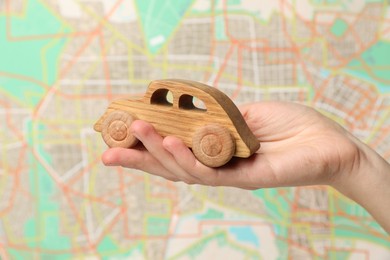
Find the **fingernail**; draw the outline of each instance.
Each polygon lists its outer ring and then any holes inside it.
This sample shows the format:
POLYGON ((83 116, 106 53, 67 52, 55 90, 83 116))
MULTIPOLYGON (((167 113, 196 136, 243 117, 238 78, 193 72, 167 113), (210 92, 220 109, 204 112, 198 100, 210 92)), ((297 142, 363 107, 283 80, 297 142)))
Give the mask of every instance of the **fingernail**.
POLYGON ((115 163, 111 162, 104 162, 104 165, 107 166, 116 166, 115 163))

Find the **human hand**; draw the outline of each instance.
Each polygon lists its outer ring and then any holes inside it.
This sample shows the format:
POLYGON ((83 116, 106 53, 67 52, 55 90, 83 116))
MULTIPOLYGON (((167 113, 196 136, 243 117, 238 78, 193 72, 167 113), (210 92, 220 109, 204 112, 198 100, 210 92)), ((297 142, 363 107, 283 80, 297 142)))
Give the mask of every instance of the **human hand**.
POLYGON ((340 126, 311 108, 293 103, 273 102, 264 102, 245 105, 240 109, 249 127, 261 143, 261 147, 257 153, 246 159, 234 158, 224 166, 217 168, 210 168, 200 163, 180 139, 170 136, 164 138, 157 134, 152 125, 143 121, 134 121, 131 127, 133 134, 143 143, 134 149, 112 148, 107 150, 102 157, 104 164, 134 168, 175 181, 182 181, 189 184, 199 184, 215 186, 232 186, 247 189, 255 189, 269 187, 292 186, 322 184, 332 184, 339 181, 344 172, 352 172, 359 154, 359 150, 353 138, 340 126))
POLYGON ((261 102, 243 106, 240 109, 249 127, 261 143, 261 148, 249 158, 244 159, 233 157, 231 161, 219 168, 210 168, 200 163, 180 139, 170 136, 164 138, 157 134, 152 125, 143 121, 135 121, 131 126, 133 133, 142 143, 134 149, 114 148, 109 149, 103 154, 102 159, 105 164, 134 168, 175 181, 182 181, 189 184, 200 184, 214 186, 231 186, 246 189, 252 189, 287 186, 317 185, 321 184, 330 185, 368 210, 383 228, 390 234, 390 191, 390 164, 373 150, 350 134, 339 125, 311 108, 293 103, 273 102, 261 102))

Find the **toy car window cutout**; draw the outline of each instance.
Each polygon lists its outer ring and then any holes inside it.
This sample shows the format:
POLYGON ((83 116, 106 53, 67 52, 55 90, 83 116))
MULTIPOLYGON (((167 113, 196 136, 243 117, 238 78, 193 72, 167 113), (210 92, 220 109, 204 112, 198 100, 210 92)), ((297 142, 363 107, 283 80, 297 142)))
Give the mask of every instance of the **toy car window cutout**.
POLYGON ((151 104, 154 104, 168 106, 172 106, 173 104, 173 96, 171 92, 167 89, 158 89, 152 94, 151 99, 151 104))
POLYGON ((207 111, 207 109, 204 102, 201 100, 193 96, 186 94, 184 94, 180 96, 179 101, 179 108, 183 109, 188 110, 207 111))

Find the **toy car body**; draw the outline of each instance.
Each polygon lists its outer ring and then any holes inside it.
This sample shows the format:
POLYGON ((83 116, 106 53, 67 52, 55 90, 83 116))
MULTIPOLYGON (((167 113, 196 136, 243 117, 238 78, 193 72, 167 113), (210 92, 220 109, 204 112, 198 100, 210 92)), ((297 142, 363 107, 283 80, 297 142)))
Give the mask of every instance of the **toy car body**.
POLYGON ((189 147, 200 162, 211 167, 218 167, 229 161, 232 156, 247 158, 260 148, 259 142, 250 130, 238 109, 226 95, 217 89, 194 81, 173 79, 152 81, 149 85, 148 89, 143 98, 132 100, 128 99, 115 101, 110 104, 105 113, 94 125, 95 130, 102 133, 103 140, 111 147, 124 147, 129 148, 135 145, 137 141, 130 131, 130 123, 136 119, 144 120, 152 124, 158 133, 162 136, 177 136, 189 147), (201 100, 206 108, 197 108, 194 104, 194 98, 201 100), (169 101, 168 92, 172 94, 172 101, 169 101))

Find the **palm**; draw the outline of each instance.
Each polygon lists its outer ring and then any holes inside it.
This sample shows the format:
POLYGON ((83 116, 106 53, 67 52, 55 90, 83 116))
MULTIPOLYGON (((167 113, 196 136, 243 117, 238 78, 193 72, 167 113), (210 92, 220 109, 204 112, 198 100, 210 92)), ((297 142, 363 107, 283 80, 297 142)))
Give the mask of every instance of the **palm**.
POLYGON ((258 103, 245 106, 241 108, 244 117, 255 135, 261 141, 261 149, 254 156, 254 158, 248 161, 242 160, 234 167, 239 167, 250 176, 249 178, 257 185, 253 188, 260 187, 291 186, 317 184, 325 184, 332 180, 333 175, 340 166, 340 154, 345 152, 349 149, 351 145, 347 143, 344 137, 346 133, 341 127, 330 120, 324 117, 314 110, 307 107, 290 103, 276 103, 258 103))

